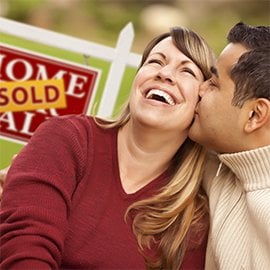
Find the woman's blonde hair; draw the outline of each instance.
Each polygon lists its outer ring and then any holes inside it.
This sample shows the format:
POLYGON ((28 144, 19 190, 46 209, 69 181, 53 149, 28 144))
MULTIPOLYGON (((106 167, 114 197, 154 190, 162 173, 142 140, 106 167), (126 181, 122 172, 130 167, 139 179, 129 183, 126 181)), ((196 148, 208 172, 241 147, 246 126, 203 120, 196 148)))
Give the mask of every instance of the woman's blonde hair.
MULTIPOLYGON (((208 205, 206 196, 201 188, 201 181, 205 158, 205 150, 199 145, 187 138, 183 145, 178 149, 175 155, 172 159, 168 170, 171 174, 171 180, 155 195, 150 198, 139 201, 134 203, 128 208, 126 217, 129 216, 133 219, 133 231, 137 239, 140 251, 143 255, 146 263, 147 269, 178 269, 182 262, 192 234, 198 235, 197 243, 193 242, 193 247, 200 244, 207 231, 208 225, 208 205), (153 245, 157 247, 154 258, 147 257, 147 252, 153 245)), ((205 80, 209 79, 211 75, 211 68, 214 64, 214 56, 212 51, 204 39, 191 30, 180 27, 173 27, 171 31, 163 34, 153 39, 147 46, 144 51, 139 69, 143 65, 154 46, 167 37, 171 36, 174 43, 177 48, 188 57, 201 69, 205 80)), ((101 122, 97 119, 98 124, 105 128, 118 127, 124 126, 130 120, 130 111, 128 102, 124 109, 120 115, 116 120, 101 122)))

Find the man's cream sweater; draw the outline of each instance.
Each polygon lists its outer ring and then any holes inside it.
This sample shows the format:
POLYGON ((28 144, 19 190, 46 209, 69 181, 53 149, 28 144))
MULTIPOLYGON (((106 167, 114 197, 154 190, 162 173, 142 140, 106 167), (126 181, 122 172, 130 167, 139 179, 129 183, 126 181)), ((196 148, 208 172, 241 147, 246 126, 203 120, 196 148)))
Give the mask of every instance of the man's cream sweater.
POLYGON ((265 270, 270 269, 270 145, 258 149, 231 154, 223 154, 218 156, 219 160, 215 157, 210 158, 208 163, 204 181, 205 188, 209 197, 210 211, 211 220, 206 260, 206 270, 219 269, 229 270, 248 269, 265 270))

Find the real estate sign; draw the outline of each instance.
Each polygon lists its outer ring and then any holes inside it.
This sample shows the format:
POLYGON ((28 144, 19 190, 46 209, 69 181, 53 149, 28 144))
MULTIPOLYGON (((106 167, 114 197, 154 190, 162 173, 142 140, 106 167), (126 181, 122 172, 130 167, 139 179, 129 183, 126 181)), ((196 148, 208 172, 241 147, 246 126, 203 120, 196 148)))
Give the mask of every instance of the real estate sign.
POLYGON ((116 109, 116 105, 121 99, 121 103, 127 98, 131 83, 130 74, 135 75, 141 56, 130 51, 133 42, 134 34, 132 23, 128 23, 120 32, 115 47, 111 47, 25 24, 0 17, 0 33, 1 37, 0 52, 0 169, 10 164, 13 155, 18 153, 31 137, 33 133, 42 122, 51 117, 69 114, 93 114, 103 117, 111 117, 116 109), (92 108, 97 108, 94 112, 92 108), (76 60, 72 59, 73 55, 76 60))

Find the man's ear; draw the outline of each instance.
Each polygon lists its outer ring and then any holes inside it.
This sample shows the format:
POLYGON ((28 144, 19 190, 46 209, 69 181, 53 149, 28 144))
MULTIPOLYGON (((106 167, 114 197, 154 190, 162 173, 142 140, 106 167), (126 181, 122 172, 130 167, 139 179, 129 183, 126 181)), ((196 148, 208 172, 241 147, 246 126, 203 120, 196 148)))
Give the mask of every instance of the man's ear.
POLYGON ((259 98, 255 100, 255 101, 252 105, 250 112, 249 110, 249 115, 248 120, 245 124, 244 128, 245 132, 250 133, 260 128, 266 124, 269 123, 270 119, 270 102, 268 99, 264 98, 259 98))

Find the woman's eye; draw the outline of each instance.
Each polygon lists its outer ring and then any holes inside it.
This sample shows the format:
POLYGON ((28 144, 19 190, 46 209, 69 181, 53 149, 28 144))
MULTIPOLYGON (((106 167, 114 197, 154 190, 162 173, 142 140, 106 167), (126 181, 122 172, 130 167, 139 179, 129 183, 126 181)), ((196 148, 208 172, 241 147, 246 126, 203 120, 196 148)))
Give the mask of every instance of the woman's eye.
POLYGON ((162 61, 157 59, 150 59, 150 61, 149 59, 147 63, 152 64, 152 63, 162 65, 162 61))
POLYGON ((184 68, 186 69, 183 69, 183 71, 188 73, 192 75, 194 77, 196 77, 195 73, 193 72, 194 71, 188 68, 184 68))

